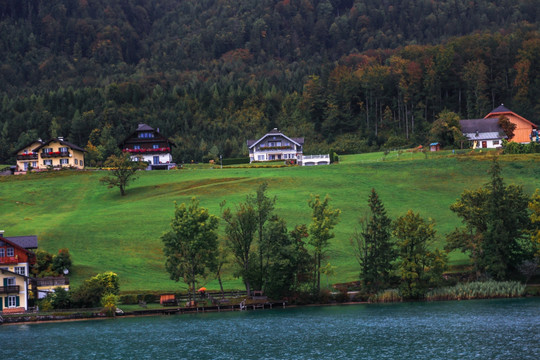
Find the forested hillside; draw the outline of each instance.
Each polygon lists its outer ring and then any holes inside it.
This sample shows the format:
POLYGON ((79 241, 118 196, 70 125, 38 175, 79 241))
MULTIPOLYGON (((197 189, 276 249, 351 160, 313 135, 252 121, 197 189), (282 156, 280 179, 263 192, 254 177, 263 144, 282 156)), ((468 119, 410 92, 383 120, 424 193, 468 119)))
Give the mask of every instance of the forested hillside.
POLYGON ((357 152, 373 150, 385 146, 403 146, 428 142, 430 125, 444 108, 469 118, 480 117, 501 103, 532 121, 540 124, 540 36, 538 23, 540 0, 444 0, 440 1, 366 0, 246 0, 230 1, 208 0, 0 0, 0 164, 13 160, 12 151, 38 137, 65 136, 78 145, 87 147, 90 163, 99 162, 115 150, 117 143, 141 121, 158 128, 178 144, 173 153, 176 162, 207 159, 221 153, 226 157, 245 154, 245 141, 277 126, 291 136, 306 136, 306 152, 326 151, 357 152))

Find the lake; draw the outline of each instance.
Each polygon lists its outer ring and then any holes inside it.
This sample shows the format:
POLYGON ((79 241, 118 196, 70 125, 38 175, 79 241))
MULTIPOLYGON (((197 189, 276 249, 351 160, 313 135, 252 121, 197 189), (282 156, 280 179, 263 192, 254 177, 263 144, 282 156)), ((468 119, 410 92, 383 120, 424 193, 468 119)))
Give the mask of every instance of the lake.
POLYGON ((540 298, 481 300, 445 302, 354 305, 309 307, 237 312, 206 313, 151 317, 135 317, 101 320, 0 326, 0 359, 506 359, 540 359, 540 298))

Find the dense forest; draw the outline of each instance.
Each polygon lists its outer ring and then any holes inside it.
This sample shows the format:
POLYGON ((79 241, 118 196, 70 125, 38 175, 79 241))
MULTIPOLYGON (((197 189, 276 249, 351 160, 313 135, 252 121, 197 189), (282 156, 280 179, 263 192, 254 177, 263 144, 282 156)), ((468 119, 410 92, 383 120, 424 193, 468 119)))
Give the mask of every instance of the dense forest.
POLYGON ((116 144, 144 121, 176 142, 173 155, 177 162, 208 159, 222 153, 226 157, 246 155, 245 139, 257 137, 276 126, 291 136, 306 137, 305 153, 324 151, 355 152, 422 144, 430 140, 430 127, 442 110, 450 110, 465 118, 482 117, 501 103, 535 123, 540 123, 540 0, 414 0, 232 0, 0 0, 0 164, 14 161, 13 151, 39 137, 64 136, 74 143, 86 147, 90 163, 102 161, 116 149, 116 144))

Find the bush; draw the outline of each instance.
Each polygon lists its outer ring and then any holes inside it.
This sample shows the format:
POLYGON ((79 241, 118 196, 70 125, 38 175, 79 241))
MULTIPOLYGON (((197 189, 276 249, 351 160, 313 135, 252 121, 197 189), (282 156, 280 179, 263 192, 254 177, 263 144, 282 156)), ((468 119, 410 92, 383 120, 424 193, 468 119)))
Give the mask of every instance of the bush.
POLYGON ((72 262, 71 257, 67 248, 63 248, 59 250, 58 254, 53 257, 52 262, 52 270, 58 274, 60 275, 64 273, 64 270, 68 270, 68 272, 71 271, 72 262))
POLYGON ((54 289, 54 293, 47 295, 51 298, 50 299, 51 304, 54 309, 67 309, 71 308, 72 304, 71 293, 63 288, 62 287, 58 287, 54 289))
POLYGON ((85 280, 81 286, 73 292, 72 297, 74 303, 79 307, 96 307, 100 306, 101 300, 104 295, 109 294, 117 295, 119 291, 119 283, 118 276, 114 273, 110 272, 106 272, 97 275, 87 280, 85 280))
POLYGON ((119 296, 119 301, 120 303, 125 305, 134 304, 138 304, 139 301, 138 296, 137 294, 127 294, 119 296))

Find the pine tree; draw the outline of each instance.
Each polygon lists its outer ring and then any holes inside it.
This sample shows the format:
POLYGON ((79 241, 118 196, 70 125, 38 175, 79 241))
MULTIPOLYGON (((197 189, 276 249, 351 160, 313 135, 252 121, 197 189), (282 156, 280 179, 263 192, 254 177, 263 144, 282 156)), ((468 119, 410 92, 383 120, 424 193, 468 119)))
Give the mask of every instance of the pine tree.
POLYGON ((364 287, 367 291, 375 293, 381 289, 388 285, 396 256, 396 252, 391 237, 391 219, 387 216, 386 211, 375 189, 372 190, 367 203, 371 211, 368 216, 361 220, 362 231, 353 235, 352 241, 356 256, 361 268, 361 272, 360 277, 364 287))

